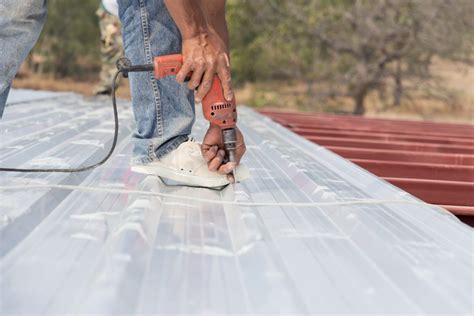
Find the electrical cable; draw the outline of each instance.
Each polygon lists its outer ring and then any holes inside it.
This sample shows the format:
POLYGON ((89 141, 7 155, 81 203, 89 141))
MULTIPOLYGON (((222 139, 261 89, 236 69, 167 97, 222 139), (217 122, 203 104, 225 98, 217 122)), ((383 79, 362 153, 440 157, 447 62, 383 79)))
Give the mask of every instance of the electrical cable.
MULTIPOLYGON (((55 185, 49 184, 47 185, 32 185, 10 186, 0 186, 0 191, 5 191, 29 188, 34 189, 51 188, 67 190, 72 190, 102 192, 124 194, 138 194, 152 196, 175 198, 209 203, 242 206, 272 206, 305 207, 328 206, 337 206, 363 204, 377 204, 396 203, 435 207, 439 208, 439 206, 423 202, 400 200, 366 200, 348 201, 326 202, 292 203, 268 203, 233 201, 229 201, 206 199, 183 195, 178 195, 138 190, 115 189, 95 187, 84 187, 69 185, 55 185)), ((138 65, 132 66, 130 61, 126 58, 122 58, 117 61, 117 71, 112 81, 112 89, 111 93, 114 118, 114 132, 113 141, 110 149, 106 156, 100 161, 92 165, 76 168, 40 168, 36 169, 24 168, 10 168, 0 167, 0 172, 8 172, 63 173, 70 173, 87 171, 104 164, 112 155, 115 149, 118 139, 119 127, 118 113, 116 101, 116 91, 117 87, 116 82, 120 73, 124 78, 128 78, 128 72, 153 71, 153 64, 138 65)), ((225 187, 216 189, 216 191, 222 191, 225 187)), ((169 186, 160 178, 165 185, 169 186)), ((185 185, 185 187, 194 187, 185 185)))
POLYGON ((331 206, 360 205, 365 205, 384 204, 395 203, 412 205, 433 207, 440 208, 439 206, 420 201, 398 200, 386 200, 370 199, 346 201, 320 202, 258 202, 230 201, 202 198, 191 196, 139 190, 107 188, 90 186, 64 185, 46 184, 35 184, 31 185, 27 184, 26 185, 6 186, 0 186, 0 191, 20 190, 29 189, 50 189, 73 190, 88 192, 97 192, 121 194, 133 194, 149 196, 155 196, 165 198, 172 198, 188 200, 207 203, 228 205, 243 206, 266 207, 264 206, 287 207, 308 207, 331 206))
POLYGON ((119 194, 134 194, 148 196, 153 196, 163 198, 183 199, 184 200, 214 204, 247 207, 305 207, 310 208, 314 207, 331 206, 371 205, 398 204, 411 205, 435 208, 454 219, 460 221, 455 215, 439 206, 421 201, 397 200, 388 200, 370 199, 346 201, 320 202, 256 202, 234 201, 229 201, 213 199, 202 198, 191 196, 165 193, 139 190, 121 189, 108 188, 88 186, 66 185, 42 184, 36 185, 1 186, 0 191, 21 190, 28 189, 49 189, 76 190, 86 192, 97 192, 119 194))
POLYGON ((76 168, 35 168, 37 169, 29 168, 12 168, 0 167, 0 172, 11 172, 34 173, 70 173, 81 172, 89 170, 97 167, 103 164, 110 158, 114 151, 118 140, 119 125, 117 105, 116 102, 116 82, 119 75, 125 73, 125 70, 119 68, 114 77, 112 83, 112 102, 114 117, 114 132, 113 141, 110 149, 106 156, 100 161, 94 164, 87 166, 76 168))
MULTIPOLYGON (((0 172, 10 172, 33 173, 71 173, 88 171, 103 164, 112 156, 117 144, 119 131, 119 123, 117 105, 116 100, 117 80, 120 73, 124 78, 128 78, 129 72, 139 72, 154 71, 154 64, 150 64, 132 65, 131 61, 125 57, 121 57, 116 63, 117 71, 114 76, 112 82, 112 89, 111 94, 114 119, 114 133, 112 145, 105 157, 100 161, 94 164, 87 166, 75 168, 20 168, 0 167, 0 172)), ((163 184, 171 187, 175 186, 197 188, 204 188, 217 191, 223 190, 227 185, 215 188, 210 188, 202 186, 182 185, 184 184, 174 185, 169 185, 160 177, 159 177, 163 184)))
POLYGON ((117 107, 116 100, 117 78, 121 73, 124 78, 128 78, 128 72, 136 72, 151 71, 155 68, 153 64, 136 65, 132 65, 129 59, 122 57, 116 63, 117 71, 112 80, 112 89, 111 93, 114 119, 114 133, 112 145, 105 157, 100 161, 94 164, 87 166, 75 168, 18 168, 0 167, 0 172, 11 172, 34 173, 71 173, 88 171, 105 163, 112 155, 115 149, 118 140, 119 126, 118 112, 117 107))

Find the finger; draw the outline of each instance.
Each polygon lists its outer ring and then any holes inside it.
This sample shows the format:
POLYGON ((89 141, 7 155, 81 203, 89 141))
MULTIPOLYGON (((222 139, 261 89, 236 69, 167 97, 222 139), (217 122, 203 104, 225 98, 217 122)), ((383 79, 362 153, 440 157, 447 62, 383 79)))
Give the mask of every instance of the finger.
POLYGON ((227 180, 232 184, 236 182, 233 173, 229 173, 228 175, 227 173, 227 180))
POLYGON ((222 162, 225 156, 225 152, 223 150, 219 150, 217 154, 208 164, 208 169, 211 171, 217 171, 222 164, 222 162))
POLYGON ((236 167, 236 163, 234 162, 229 162, 225 164, 223 164, 217 169, 218 173, 223 174, 228 174, 232 172, 236 167))
POLYGON ((217 154, 218 150, 218 146, 212 146, 203 144, 202 146, 201 144, 201 151, 202 155, 206 162, 208 162, 212 160, 217 154))
POLYGON ((176 81, 180 83, 183 83, 187 76, 192 70, 192 64, 189 62, 185 62, 180 70, 177 74, 176 77, 176 81))
POLYGON ((226 54, 221 54, 219 58, 217 72, 223 88, 224 97, 225 97, 227 101, 231 101, 232 100, 234 96, 231 85, 231 79, 230 66, 228 62, 228 59, 226 54))
POLYGON ((194 64, 193 73, 189 82, 188 87, 191 90, 193 90, 201 84, 202 77, 205 70, 205 64, 204 59, 199 59, 194 62, 194 64))
POLYGON ((217 66, 215 62, 212 58, 208 58, 207 64, 207 68, 200 86, 199 87, 196 95, 197 99, 201 100, 206 96, 210 89, 211 88, 213 79, 216 72, 216 70, 217 66))

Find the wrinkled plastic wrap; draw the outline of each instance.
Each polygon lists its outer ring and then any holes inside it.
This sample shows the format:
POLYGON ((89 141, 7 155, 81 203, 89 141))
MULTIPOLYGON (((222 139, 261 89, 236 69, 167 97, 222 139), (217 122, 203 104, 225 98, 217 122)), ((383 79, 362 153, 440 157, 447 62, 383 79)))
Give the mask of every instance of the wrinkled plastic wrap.
MULTIPOLYGON (((471 314, 473 310, 473 230, 442 209, 428 205, 327 150, 299 137, 248 108, 239 107, 239 125, 247 139, 248 151, 243 161, 250 169, 252 177, 248 180, 220 191, 166 186, 154 177, 145 177, 130 171, 132 117, 129 104, 120 104, 120 139, 114 156, 103 166, 88 172, 77 174, 0 174, 0 314, 50 315, 55 314, 265 314, 368 313, 471 314)), ((0 165, 12 167, 72 167, 97 161, 106 153, 111 143, 113 127, 112 110, 108 98, 88 99, 75 95, 36 98, 30 95, 7 109, 0 122, 0 165)), ((199 112, 194 134, 199 140, 205 131, 206 125, 199 112)))

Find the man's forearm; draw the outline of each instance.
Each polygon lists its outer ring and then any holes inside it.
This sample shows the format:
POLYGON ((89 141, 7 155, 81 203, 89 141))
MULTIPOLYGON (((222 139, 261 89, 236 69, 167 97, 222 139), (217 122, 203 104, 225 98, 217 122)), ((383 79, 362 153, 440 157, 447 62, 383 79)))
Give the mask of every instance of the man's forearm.
POLYGON ((208 29, 213 32, 217 34, 222 40, 227 48, 227 52, 228 54, 229 42, 229 38, 226 20, 225 15, 225 8, 226 0, 200 0, 202 12, 205 18, 208 29))
POLYGON ((204 36, 200 39, 204 41, 208 34, 212 33, 218 36, 222 42, 222 46, 224 47, 227 54, 229 53, 229 39, 227 25, 225 17, 225 6, 226 0, 165 0, 165 3, 170 13, 181 32, 183 39, 187 39, 197 37, 202 35, 204 36))
POLYGON ((196 37, 207 33, 207 28, 206 19, 204 14, 202 10, 202 5, 200 0, 165 0, 165 4, 173 19, 177 25, 179 29, 183 39, 187 39, 196 37))
POLYGON ((213 79, 216 73, 221 82, 224 96, 227 100, 232 100, 233 96, 231 84, 228 37, 225 15, 225 0, 164 0, 170 14, 181 32, 182 40, 182 45, 183 65, 175 77, 178 82, 183 83, 188 74, 192 73, 191 77, 188 84, 189 89, 198 89, 194 99, 199 102, 205 97, 212 85, 213 79))

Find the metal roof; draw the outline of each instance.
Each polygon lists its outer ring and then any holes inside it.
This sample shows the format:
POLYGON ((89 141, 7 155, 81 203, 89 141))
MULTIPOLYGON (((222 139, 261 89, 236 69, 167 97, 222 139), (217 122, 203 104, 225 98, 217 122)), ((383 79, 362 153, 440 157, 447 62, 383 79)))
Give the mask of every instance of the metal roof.
POLYGON ((385 119, 311 113, 300 113, 265 110, 261 112, 298 134, 309 140, 325 147, 429 203, 437 204, 459 216, 467 222, 474 223, 474 162, 474 125, 385 119))
MULTIPOLYGON (((220 192, 210 190, 163 186, 156 177, 146 177, 130 172, 132 117, 129 104, 120 104, 120 139, 116 152, 109 162, 94 170, 79 174, 0 174, 0 287, 1 291, 0 314, 167 314, 174 313, 191 314, 206 313, 223 314, 408 313, 431 314, 436 313, 471 314, 473 310, 473 230, 443 209, 425 203, 322 147, 310 142, 248 108, 239 107, 241 128, 246 136, 248 151, 244 159, 253 174, 249 180, 220 192)), ((113 126, 109 99, 87 99, 71 94, 44 99, 29 98, 6 109, 4 118, 0 123, 0 165, 5 166, 74 166, 99 160, 110 145, 113 126)), ((193 134, 200 138, 206 126, 199 113, 193 134)))

